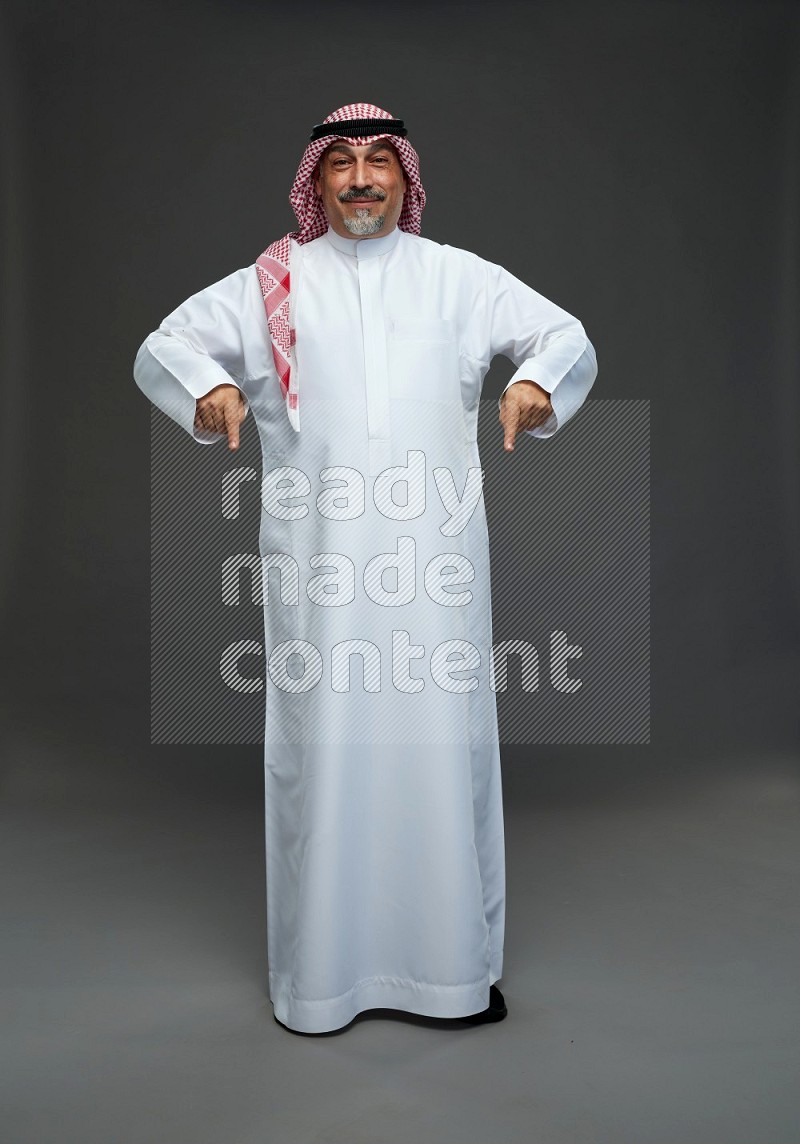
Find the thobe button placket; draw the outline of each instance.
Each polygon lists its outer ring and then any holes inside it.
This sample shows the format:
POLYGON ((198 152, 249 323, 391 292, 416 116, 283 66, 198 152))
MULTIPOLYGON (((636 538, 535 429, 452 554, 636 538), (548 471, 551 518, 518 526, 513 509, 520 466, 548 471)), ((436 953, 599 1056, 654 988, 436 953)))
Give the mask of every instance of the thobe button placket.
POLYGON ((366 396, 367 423, 369 442, 369 476, 376 475, 391 464, 389 413, 389 379, 385 329, 382 306, 381 275, 381 260, 376 257, 358 258, 358 275, 361 307, 366 396))
POLYGON ((362 336, 365 378, 368 443, 368 475, 375 476, 391 464, 391 444, 388 357, 382 299, 382 273, 385 260, 382 256, 390 252, 400 239, 400 230, 396 228, 387 235, 368 239, 346 239, 329 229, 325 235, 336 248, 356 258, 362 326, 362 336))

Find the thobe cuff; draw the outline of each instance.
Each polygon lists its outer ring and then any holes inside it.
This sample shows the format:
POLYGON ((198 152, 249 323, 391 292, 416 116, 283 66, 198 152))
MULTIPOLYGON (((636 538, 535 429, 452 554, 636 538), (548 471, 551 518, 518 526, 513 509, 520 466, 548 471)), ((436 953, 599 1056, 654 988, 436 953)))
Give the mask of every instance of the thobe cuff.
MULTIPOLYGON (((597 373, 596 355, 591 342, 587 338, 585 348, 571 367, 560 377, 554 378, 538 357, 529 358, 521 364, 504 388, 503 393, 513 384, 519 381, 528 380, 535 382, 549 393, 552 412, 542 424, 524 432, 531 436, 546 438, 551 436, 578 410, 585 400, 597 373)), ((500 409, 503 395, 497 402, 500 409)))
POLYGON ((204 444, 213 444, 227 438, 227 433, 195 428, 196 401, 221 384, 231 384, 237 387, 242 395, 246 416, 250 409, 249 402, 240 384, 217 363, 210 359, 188 377, 179 376, 169 367, 170 353, 168 343, 158 346, 157 332, 148 337, 138 351, 133 373, 137 382, 153 403, 176 422, 198 442, 204 444))

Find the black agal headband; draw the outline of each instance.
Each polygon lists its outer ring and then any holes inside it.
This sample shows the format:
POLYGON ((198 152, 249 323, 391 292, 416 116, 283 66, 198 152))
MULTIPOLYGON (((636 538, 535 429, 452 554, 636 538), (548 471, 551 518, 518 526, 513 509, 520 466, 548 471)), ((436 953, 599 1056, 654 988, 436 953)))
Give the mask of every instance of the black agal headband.
POLYGON ((332 135, 347 137, 358 137, 389 134, 405 137, 407 133, 403 120, 399 119, 369 118, 359 118, 319 124, 315 126, 309 138, 313 141, 325 136, 332 135))

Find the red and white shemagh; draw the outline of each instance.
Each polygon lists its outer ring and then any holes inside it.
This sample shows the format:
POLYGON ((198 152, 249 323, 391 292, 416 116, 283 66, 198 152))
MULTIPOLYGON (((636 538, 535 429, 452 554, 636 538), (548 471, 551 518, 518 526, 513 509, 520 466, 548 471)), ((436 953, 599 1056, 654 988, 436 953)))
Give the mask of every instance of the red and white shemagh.
MULTIPOLYGON (((328 225, 322 202, 315 192, 313 174, 320 156, 337 138, 355 146, 370 145, 382 139, 388 139, 397 151, 408 183, 398 224, 401 230, 418 235, 426 196, 420 180, 418 154, 405 137, 388 133, 363 136, 326 135, 310 142, 304 152, 289 197, 300 228, 273 242, 255 261, 265 306, 274 359, 290 422, 295 430, 299 431, 299 396, 296 371, 292 371, 291 364, 295 333, 289 322, 290 262, 291 242, 306 243, 324 235, 328 225)), ((393 119, 392 114, 372 104, 355 103, 341 107, 326 117, 324 124, 356 119, 393 119)))

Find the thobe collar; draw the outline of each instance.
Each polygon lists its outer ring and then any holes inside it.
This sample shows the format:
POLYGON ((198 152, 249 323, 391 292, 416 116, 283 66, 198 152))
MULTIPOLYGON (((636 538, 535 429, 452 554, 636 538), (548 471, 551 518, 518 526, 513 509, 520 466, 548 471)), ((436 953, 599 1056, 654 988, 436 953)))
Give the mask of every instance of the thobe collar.
POLYGON ((396 226, 387 234, 366 239, 348 238, 342 237, 329 227, 324 236, 334 247, 342 252, 358 259, 374 257, 387 253, 395 247, 400 238, 400 228, 396 226))

